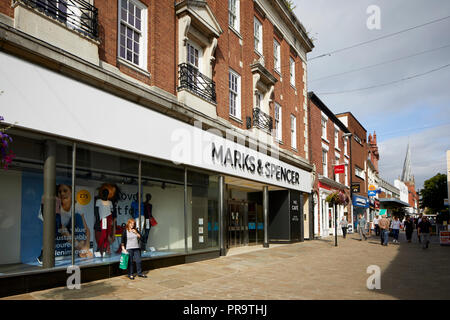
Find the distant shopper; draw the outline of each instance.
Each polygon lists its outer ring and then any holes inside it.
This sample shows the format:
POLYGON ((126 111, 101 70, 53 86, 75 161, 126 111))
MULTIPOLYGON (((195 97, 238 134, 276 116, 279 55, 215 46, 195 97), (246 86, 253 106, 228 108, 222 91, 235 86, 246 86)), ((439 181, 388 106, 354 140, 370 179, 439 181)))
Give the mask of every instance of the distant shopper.
MULTIPOLYGON (((416 227, 417 230, 419 230, 418 227, 422 220, 422 214, 420 214, 417 220, 416 227)), ((417 231, 418 239, 419 243, 421 243, 421 236, 419 232, 420 231, 417 231)))
POLYGON ((393 243, 399 243, 398 238, 399 240, 399 235, 401 222, 400 222, 398 217, 396 216, 395 216, 391 223, 392 232, 393 236, 393 243))
POLYGON ((411 242, 412 235, 414 228, 414 223, 411 221, 410 216, 407 216, 406 219, 403 224, 404 225, 405 235, 406 233, 406 238, 409 243, 411 242))
POLYGON ((147 275, 142 274, 141 261, 141 251, 139 243, 141 236, 139 232, 136 228, 136 221, 133 219, 129 219, 124 230, 122 234, 122 253, 129 253, 129 260, 128 277, 132 280, 134 280, 133 266, 133 262, 136 261, 137 272, 139 277, 147 278, 147 275))
POLYGON ((378 236, 380 235, 380 231, 378 223, 379 223, 379 219, 378 215, 376 215, 373 221, 375 231, 375 235, 378 236))
POLYGON ((358 220, 358 232, 360 236, 360 239, 358 240, 362 241, 363 236, 365 241, 367 238, 365 234, 366 223, 366 219, 364 218, 362 214, 360 214, 358 220))
POLYGON ((384 215, 379 221, 379 225, 382 238, 382 245, 386 246, 388 245, 389 233, 390 222, 384 215))
POLYGON ((340 222, 341 230, 342 228, 343 238, 345 239, 346 237, 348 225, 348 223, 345 216, 343 216, 340 222))
POLYGON ((430 236, 432 229, 431 223, 429 222, 427 217, 423 217, 421 221, 418 225, 417 232, 418 230, 418 235, 420 235, 422 237, 423 249, 427 249, 429 246, 429 242, 430 236))

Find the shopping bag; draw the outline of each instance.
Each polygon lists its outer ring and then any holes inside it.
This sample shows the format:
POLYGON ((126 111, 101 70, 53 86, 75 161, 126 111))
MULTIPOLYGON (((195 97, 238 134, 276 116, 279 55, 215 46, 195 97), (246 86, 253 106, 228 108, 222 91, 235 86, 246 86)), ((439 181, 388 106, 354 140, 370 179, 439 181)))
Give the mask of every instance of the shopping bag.
POLYGON ((124 270, 128 269, 129 254, 127 253, 122 253, 120 259, 120 263, 119 268, 124 270))
POLYGON ((151 226, 156 226, 158 224, 155 218, 153 217, 151 217, 150 220, 151 226))

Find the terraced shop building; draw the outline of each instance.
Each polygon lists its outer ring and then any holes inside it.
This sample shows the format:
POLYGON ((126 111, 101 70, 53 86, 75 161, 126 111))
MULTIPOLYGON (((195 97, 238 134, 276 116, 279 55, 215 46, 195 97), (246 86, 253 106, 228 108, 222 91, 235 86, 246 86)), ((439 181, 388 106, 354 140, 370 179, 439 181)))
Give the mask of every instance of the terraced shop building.
POLYGON ((11 148, 16 155, 8 171, 0 171, 0 236, 2 243, 8 243, 0 256, 0 296, 66 284, 66 266, 73 264, 81 266, 82 282, 119 274, 120 233, 129 218, 141 220, 140 229, 150 231, 143 255, 143 265, 146 269, 226 255, 229 247, 245 245, 267 246, 272 242, 301 241, 309 236, 311 177, 308 150, 306 88, 306 53, 314 48, 303 27, 282 1, 272 0, 210 1, 168 1, 133 0, 59 1, 16 0, 0 2, 0 110, 6 124, 15 124, 8 132, 14 139, 11 148), (150 227, 150 214, 158 224, 150 227))

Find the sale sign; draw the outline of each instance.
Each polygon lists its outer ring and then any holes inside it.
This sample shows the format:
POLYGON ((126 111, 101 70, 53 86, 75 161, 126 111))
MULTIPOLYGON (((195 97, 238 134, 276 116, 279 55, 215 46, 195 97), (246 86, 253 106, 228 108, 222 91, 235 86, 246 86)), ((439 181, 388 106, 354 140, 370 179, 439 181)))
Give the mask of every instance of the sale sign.
POLYGON ((336 165, 334 168, 334 173, 336 174, 340 174, 345 173, 345 165, 336 165))

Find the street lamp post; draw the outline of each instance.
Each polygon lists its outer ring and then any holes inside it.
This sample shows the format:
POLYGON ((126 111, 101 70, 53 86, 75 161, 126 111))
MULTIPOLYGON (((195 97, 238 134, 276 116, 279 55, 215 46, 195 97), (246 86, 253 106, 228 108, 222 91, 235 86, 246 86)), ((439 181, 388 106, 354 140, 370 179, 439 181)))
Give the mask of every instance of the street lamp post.
MULTIPOLYGON (((351 138, 347 140, 349 141, 350 153, 349 158, 350 156, 350 169, 348 173, 349 173, 350 183, 350 200, 351 204, 353 200, 352 181, 353 174, 352 163, 352 142, 351 137, 354 135, 351 133, 344 133, 343 136, 343 138, 351 138)), ((351 215, 352 231, 354 226, 353 217, 353 209, 351 211, 350 217, 351 215)), ((353 208, 353 205, 352 203, 351 208, 353 208)))

